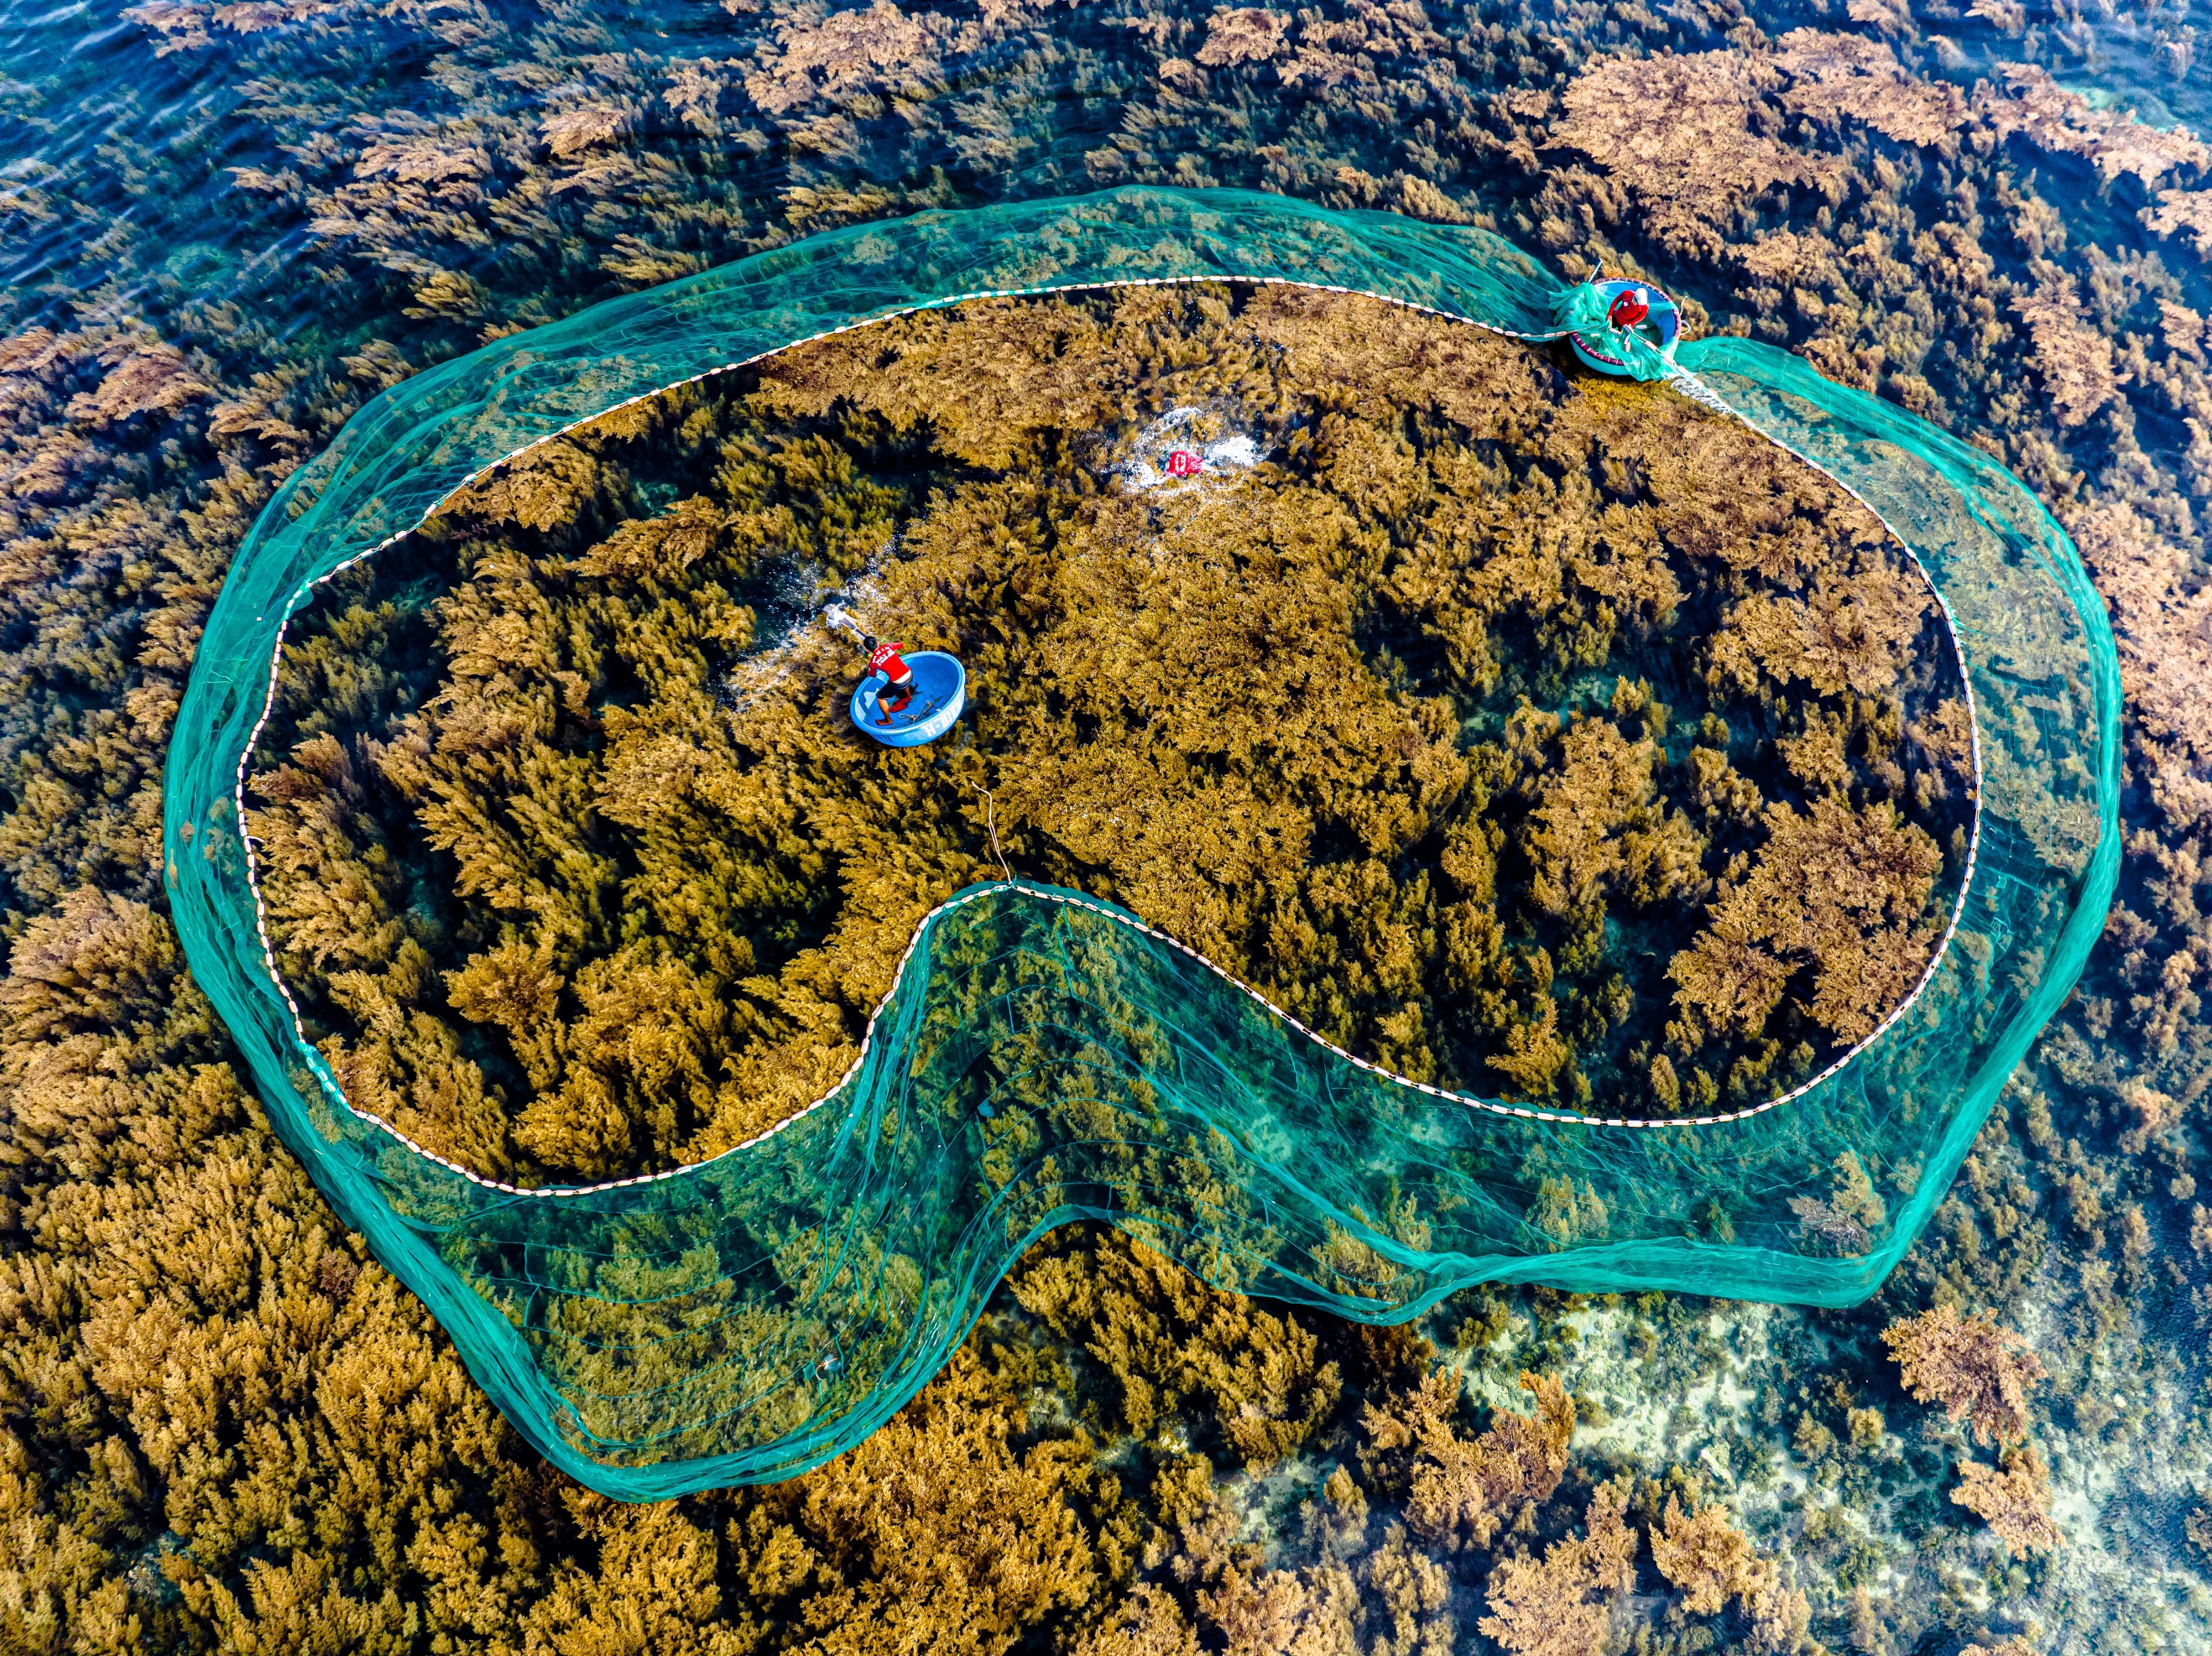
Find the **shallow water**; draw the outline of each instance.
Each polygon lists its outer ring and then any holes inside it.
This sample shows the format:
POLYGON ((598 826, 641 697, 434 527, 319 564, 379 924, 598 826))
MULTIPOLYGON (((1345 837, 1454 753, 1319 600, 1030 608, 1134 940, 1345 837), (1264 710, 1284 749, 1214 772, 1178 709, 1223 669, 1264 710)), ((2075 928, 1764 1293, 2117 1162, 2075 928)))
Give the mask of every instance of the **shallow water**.
MULTIPOLYGON (((1137 177, 1321 194, 1366 190, 1342 177, 1434 179, 1532 241, 1550 221, 1540 177, 1501 147, 1454 136, 1476 100, 1562 81, 1589 52, 1718 49, 1731 20, 1568 6, 1475 7, 1430 20, 1449 45, 1413 59, 1385 58, 1389 90, 1225 92, 1206 110, 1164 71, 1203 40, 1210 6, 951 13, 940 38, 919 47, 901 35, 791 78, 784 39, 812 15, 734 0, 707 5, 11 6, 0 9, 0 327, 146 330, 200 352, 232 386, 329 383, 276 457, 311 453, 378 385, 490 336, 835 222, 929 205, 1064 192, 1137 177)), ((2062 1177, 2180 1188, 2111 1173, 2123 1119, 2108 1101, 2147 1060, 2119 1022, 2081 1052, 2048 1045, 2027 1089, 2049 1097, 2057 1172, 2035 1171, 2045 1229, 1998 1305, 2058 1376, 2040 1395, 2045 1443, 2068 1545, 2033 1572, 1947 1537, 1951 1452, 1904 1398, 1873 1335, 1960 1269, 1957 1216, 1942 1216, 1876 1310, 1838 1315, 1680 1302, 1603 1305, 1559 1318, 1515 1298, 1510 1330, 1458 1352, 1480 1395, 1504 1398, 1519 1363, 1551 1356, 1607 1417, 1585 1426, 1579 1449, 1598 1465, 1698 1465, 1787 1554, 1833 1647, 1951 1653, 1968 1622, 2039 1631, 2053 1652, 2212 1649, 2207 1579, 2184 1538, 2184 1514, 2212 1488, 2203 1416, 2203 1336, 2190 1296, 2204 1284, 2203 1255, 2186 1246, 2190 1197, 2148 1198, 2154 1245, 2146 1258, 2059 1191, 2062 1177), (1855 1461, 1803 1427, 1823 1406, 1814 1379, 1845 1375, 1887 1416, 1881 1437, 1855 1461)), ((2148 123, 2212 133, 2212 10, 2204 5, 2025 9, 1974 16, 1939 3, 1893 25, 1901 58, 1964 87, 2001 64, 2039 62, 2061 85, 2148 123)), ((2112 267, 2140 258, 2153 185, 2066 155, 2020 156, 2021 186, 2042 191, 2057 236, 2001 240, 1990 258, 2022 281, 2069 237, 2112 267)), ((2176 471, 2191 438, 2136 380, 2134 441, 2176 471)), ((1768 33, 1848 27, 1844 8, 1753 8, 1768 33)), ((2204 270, 2176 243, 2160 252, 2181 291, 2205 307, 2204 270)), ((1681 289, 1719 315, 1731 302, 1730 280, 1684 270, 1681 289)), ((1951 413, 1961 427, 2018 422, 1962 397, 1951 413)), ((2098 325, 2115 338, 2148 325, 2107 305, 2098 325)), ((1991 1169, 2014 1168, 2020 1152, 1998 1128, 1991 1169)), ((1464 1307, 1431 1320, 1451 1350, 1464 1307)), ((1934 185, 1916 206, 1936 221, 1943 200, 1934 185)))

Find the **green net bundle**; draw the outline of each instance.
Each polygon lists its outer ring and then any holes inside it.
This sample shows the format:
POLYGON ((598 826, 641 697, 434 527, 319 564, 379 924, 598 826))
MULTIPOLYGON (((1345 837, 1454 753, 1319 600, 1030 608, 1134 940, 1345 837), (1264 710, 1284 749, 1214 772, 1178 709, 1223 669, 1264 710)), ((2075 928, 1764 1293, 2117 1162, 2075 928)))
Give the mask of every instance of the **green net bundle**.
POLYGON ((1321 1041, 1171 937, 1083 893, 1003 881, 964 890, 919 927, 851 1073, 814 1107, 712 1162, 588 1188, 513 1189, 437 1159, 349 1105, 274 971, 239 815, 241 778, 270 703, 284 626, 324 578, 414 529, 458 489, 508 457, 618 406, 843 327, 976 296, 1147 282, 1279 282, 1373 294, 1533 341, 1559 337, 1557 279, 1494 235, 1238 192, 1133 190, 854 227, 605 305, 453 361, 381 394, 283 490, 252 531, 210 618, 179 719, 165 784, 168 893, 191 966, 250 1061, 277 1128, 349 1222, 434 1313, 498 1406, 560 1468, 605 1494, 639 1500, 797 1474, 864 1438, 943 1365, 1010 1263, 1041 1233, 1079 1217, 1110 1222, 1223 1288, 1393 1323, 1474 1282, 1526 1282, 1587 1292, 1653 1289, 1838 1306, 1871 1294, 1927 1221, 2014 1063, 2072 984, 2100 925, 2117 870, 2118 673, 2105 616, 2065 537, 2015 479, 1982 453, 1773 349, 1729 338, 1681 345, 1672 385, 1787 448, 1856 494, 1910 547, 1941 595, 1974 706, 1980 809, 1954 924, 1919 989, 1839 1064, 1786 1096, 1731 1113, 1660 1122, 1497 1103, 1400 1080, 1321 1041))

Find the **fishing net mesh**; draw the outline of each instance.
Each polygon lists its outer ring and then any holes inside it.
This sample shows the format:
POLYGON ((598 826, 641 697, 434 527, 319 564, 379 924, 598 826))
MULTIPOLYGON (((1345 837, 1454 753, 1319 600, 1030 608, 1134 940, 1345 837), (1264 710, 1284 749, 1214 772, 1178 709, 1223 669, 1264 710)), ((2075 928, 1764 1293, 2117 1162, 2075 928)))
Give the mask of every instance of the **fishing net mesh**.
POLYGON ((276 1129, 378 1258, 425 1301, 497 1406, 553 1463, 599 1491, 635 1500, 796 1475, 866 1436, 945 1362, 1008 1265, 1042 1232, 1079 1218, 1109 1222, 1217 1285, 1374 1323, 1401 1321, 1473 1283, 1538 1283, 1571 1291, 1658 1290, 1843 1306, 1871 1294, 1928 1219, 2014 1063, 2070 986, 2100 926, 2117 871, 2118 672, 2109 628, 2072 546, 2024 488, 1989 457, 1770 348, 1726 337, 1682 345, 1675 387, 1738 416, 1856 492, 1914 551, 1947 604, 1974 702, 1982 786, 1972 867, 1953 934, 1917 996, 1837 1070, 1771 1107, 1693 1124, 1626 1124, 1463 1099, 1396 1080, 1328 1046, 1136 917, 1076 893, 1020 883, 973 887, 921 925, 853 1073, 822 1103, 760 1141, 676 1173, 586 1190, 513 1191, 440 1162, 353 1109, 300 1029, 263 937, 237 798, 286 620, 320 579, 416 526, 455 489, 505 457, 623 403, 844 326, 970 296, 1151 281, 1280 281, 1367 293, 1537 341, 1559 337, 1559 279, 1492 234, 1252 194, 1134 189, 853 227, 597 307, 437 367, 378 396, 261 514, 213 610, 179 718, 166 779, 167 889, 191 966, 249 1060, 276 1129))

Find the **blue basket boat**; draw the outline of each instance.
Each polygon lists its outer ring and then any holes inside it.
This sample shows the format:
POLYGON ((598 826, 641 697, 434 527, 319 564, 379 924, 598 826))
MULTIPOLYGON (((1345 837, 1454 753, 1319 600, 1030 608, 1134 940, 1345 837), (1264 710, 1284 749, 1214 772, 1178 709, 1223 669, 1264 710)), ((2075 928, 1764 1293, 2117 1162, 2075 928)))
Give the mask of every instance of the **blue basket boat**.
POLYGON ((1595 294, 1595 326, 1579 326, 1568 336, 1575 354, 1586 367, 1607 374, 1644 379, 1662 377, 1672 366, 1680 331, 1680 313, 1670 296, 1648 282, 1613 278, 1586 284, 1584 290, 1595 294), (1611 325, 1608 312, 1617 299, 1632 292, 1640 296, 1647 313, 1629 327, 1611 325), (1648 346, 1658 361, 1647 355, 1641 365, 1631 359, 1639 345, 1648 346))
POLYGON ((904 707, 893 713, 880 707, 877 695, 889 682, 881 672, 870 672, 855 689, 851 701, 851 718, 857 727, 878 743, 898 749, 922 746, 944 734, 956 722, 964 706, 965 675, 960 661, 950 653, 931 651, 907 654, 904 658, 915 679, 915 694, 904 707))

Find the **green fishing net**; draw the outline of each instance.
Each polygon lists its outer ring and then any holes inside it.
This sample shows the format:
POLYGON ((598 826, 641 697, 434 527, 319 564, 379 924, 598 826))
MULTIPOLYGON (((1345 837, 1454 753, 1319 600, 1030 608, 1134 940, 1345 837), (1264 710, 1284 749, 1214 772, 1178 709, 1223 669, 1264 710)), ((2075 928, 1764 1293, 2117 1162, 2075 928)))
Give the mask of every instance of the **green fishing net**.
POLYGON ((1039 1234, 1079 1217, 1107 1220, 1218 1285, 1371 1322, 1400 1322, 1467 1284, 1518 1281, 1587 1292, 1651 1289, 1843 1306, 1872 1293, 1928 1219, 2008 1075, 2075 980, 2101 924, 2117 871, 2118 676, 2110 629, 2070 543, 2019 482, 1985 455, 1771 349, 1728 337, 1682 344, 1672 385, 1778 441, 1852 490, 1913 549, 1945 601, 1974 702, 1981 809, 1954 929, 1915 997, 1839 1065, 1789 1097, 1737 1115, 1648 1125, 1466 1099, 1390 1077, 1322 1043, 1170 938, 1082 894, 1019 883, 973 887, 921 925, 850 1076, 812 1111, 711 1162, 588 1190, 507 1189, 436 1160, 349 1107, 328 1066, 304 1039, 262 934, 238 799, 286 622, 321 579, 415 527, 453 491, 508 455, 613 407, 830 331, 971 296, 1140 282, 1280 281, 1379 295, 1534 341, 1559 337, 1563 282, 1492 234, 1239 192, 1135 189, 851 227, 585 312, 429 371, 374 398, 261 514, 214 608, 179 713, 166 779, 167 888, 190 964, 251 1064, 277 1130, 379 1259, 424 1301, 503 1413, 561 1469, 606 1494, 638 1500, 793 1475, 859 1441, 922 1386, 960 1342, 1000 1274, 1039 1234))

